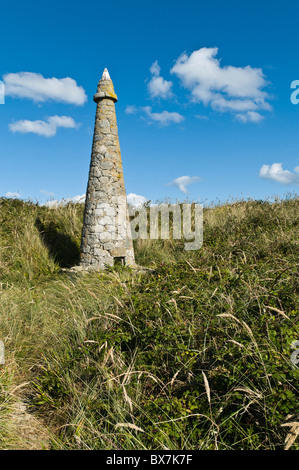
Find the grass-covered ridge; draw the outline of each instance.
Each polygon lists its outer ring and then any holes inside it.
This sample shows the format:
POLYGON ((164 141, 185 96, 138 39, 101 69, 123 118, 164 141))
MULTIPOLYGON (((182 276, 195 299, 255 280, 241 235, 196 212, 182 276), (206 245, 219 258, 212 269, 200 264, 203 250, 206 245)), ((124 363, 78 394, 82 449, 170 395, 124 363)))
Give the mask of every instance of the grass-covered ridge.
MULTIPOLYGON (((46 423, 52 432, 51 448, 63 449, 282 449, 290 428, 281 424, 298 421, 298 369, 291 362, 292 342, 299 339, 298 314, 299 280, 298 276, 299 254, 299 199, 294 197, 272 203, 257 201, 242 201, 204 209, 204 245, 199 251, 183 251, 183 241, 163 240, 135 241, 136 263, 157 269, 154 274, 142 275, 118 268, 105 273, 68 273, 62 270, 78 262, 83 211, 82 205, 71 204, 52 209, 16 200, 0 199, 0 340, 5 342, 6 362, 1 371, 0 426, 0 448, 18 447, 15 425, 10 418, 13 403, 20 394, 32 412, 46 423)), ((295 441, 291 448, 299 448, 295 441)))

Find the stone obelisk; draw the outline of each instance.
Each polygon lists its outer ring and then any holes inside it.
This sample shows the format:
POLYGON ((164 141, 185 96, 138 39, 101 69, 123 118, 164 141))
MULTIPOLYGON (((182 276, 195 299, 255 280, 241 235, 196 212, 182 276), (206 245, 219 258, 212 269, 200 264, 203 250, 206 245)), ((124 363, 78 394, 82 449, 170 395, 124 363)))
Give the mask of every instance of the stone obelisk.
POLYGON ((112 266, 118 263, 129 266, 135 266, 133 245, 127 210, 127 203, 119 141, 115 109, 116 96, 113 84, 107 69, 105 69, 102 78, 98 84, 97 92, 93 98, 97 105, 90 167, 84 215, 81 248, 81 258, 80 265, 86 268, 102 270, 107 266, 112 266))

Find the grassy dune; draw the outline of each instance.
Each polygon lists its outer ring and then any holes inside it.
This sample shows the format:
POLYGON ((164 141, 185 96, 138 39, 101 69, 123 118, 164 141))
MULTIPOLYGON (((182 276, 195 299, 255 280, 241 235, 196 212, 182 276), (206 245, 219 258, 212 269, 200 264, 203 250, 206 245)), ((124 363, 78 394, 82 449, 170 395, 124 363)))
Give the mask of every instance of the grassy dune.
MULTIPOLYGON (((47 447, 54 449, 241 449, 259 450, 299 448, 294 436, 285 423, 298 422, 298 368, 291 363, 292 342, 299 339, 298 312, 299 284, 299 201, 296 196, 280 201, 241 201, 204 209, 204 244, 199 251, 184 251, 183 241, 165 240, 138 240, 134 242, 137 264, 157 269, 154 274, 140 275, 120 266, 101 273, 73 273, 63 269, 78 263, 83 211, 82 205, 71 204, 52 209, 17 200, 0 199, 0 340, 4 341, 6 361, 0 371, 0 448, 30 448, 32 440, 28 431, 21 438, 14 410, 20 402, 26 405, 26 412, 49 432, 47 447)), ((33 426, 36 441, 45 437, 33 426)))

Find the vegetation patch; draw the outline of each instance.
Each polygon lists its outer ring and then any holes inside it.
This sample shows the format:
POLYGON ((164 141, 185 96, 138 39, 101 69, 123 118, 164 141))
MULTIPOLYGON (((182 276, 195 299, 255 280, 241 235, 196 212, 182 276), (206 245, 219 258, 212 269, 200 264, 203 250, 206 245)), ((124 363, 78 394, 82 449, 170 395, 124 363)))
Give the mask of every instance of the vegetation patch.
MULTIPOLYGON (((294 196, 281 201, 240 201, 204 209, 204 245, 199 251, 185 251, 182 240, 135 240, 136 263, 156 270, 143 276, 123 266, 116 266, 103 273, 76 273, 60 270, 78 263, 83 211, 82 204, 72 204, 52 209, 16 200, 0 199, 0 339, 5 342, 6 362, 2 372, 0 427, 8 429, 2 448, 9 442, 9 398, 12 387, 27 381, 21 395, 31 412, 51 430, 50 447, 54 449, 189 449, 235 449, 264 450, 284 448, 290 428, 285 423, 298 422, 298 367, 291 362, 292 343, 299 339, 298 314, 298 245, 299 200, 294 196)), ((299 449, 294 439, 290 448, 299 449)))

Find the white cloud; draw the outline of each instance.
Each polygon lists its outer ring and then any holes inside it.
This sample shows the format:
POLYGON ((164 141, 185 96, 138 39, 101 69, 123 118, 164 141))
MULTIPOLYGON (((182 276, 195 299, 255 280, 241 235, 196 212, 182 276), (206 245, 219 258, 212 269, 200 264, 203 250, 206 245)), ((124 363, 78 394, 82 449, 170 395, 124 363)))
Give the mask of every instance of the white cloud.
POLYGON ((52 197, 56 194, 52 192, 51 192, 41 189, 40 192, 41 193, 45 195, 45 196, 52 197))
POLYGON ((216 57, 219 48, 205 48, 205 47, 193 52, 190 56, 185 53, 179 57, 170 72, 179 77, 185 87, 191 90, 192 100, 199 102, 216 110, 223 112, 229 112, 237 113, 240 120, 241 113, 245 113, 243 121, 257 122, 261 120, 258 116, 258 110, 270 110, 272 106, 267 102, 269 95, 263 90, 267 84, 263 73, 260 68, 254 68, 250 66, 241 67, 229 66, 221 66, 220 61, 216 57), (255 112, 256 114, 249 114, 255 112))
POLYGON ((0 104, 5 104, 5 86, 3 82, 1 80, 0 82, 0 104))
POLYGON ((288 170, 284 170, 281 163, 275 163, 271 165, 263 165, 260 170, 259 175, 261 178, 270 179, 286 185, 292 184, 299 185, 299 166, 294 168, 294 173, 288 170))
POLYGON ((148 85, 148 87, 150 94, 152 98, 156 98, 157 97, 166 99, 173 95, 172 94, 170 90, 171 89, 172 83, 167 81, 161 77, 153 77, 150 81, 148 85))
POLYGON ((160 75, 160 71, 161 69, 159 65, 158 66, 158 62, 157 60, 151 65, 150 69, 150 73, 154 76, 158 76, 160 75))
POLYGON ((249 122, 257 123, 262 121, 264 118, 264 116, 254 111, 249 111, 243 114, 236 114, 236 118, 242 122, 246 123, 249 122))
POLYGON ((208 120, 209 119, 208 116, 202 115, 195 115, 196 118, 202 120, 208 120))
POLYGON ((137 207, 141 206, 147 202, 149 200, 143 196, 132 193, 129 193, 127 196, 127 201, 129 205, 137 207))
MULTIPOLYGON (((78 195, 73 197, 65 198, 64 198, 60 200, 53 200, 53 199, 48 201, 41 205, 43 205, 52 208, 59 207, 57 206, 65 205, 70 202, 77 203, 85 203, 86 197, 85 193, 82 195, 78 195)), ((138 207, 144 204, 149 200, 143 196, 132 193, 127 194, 127 203, 133 206, 138 207)))
POLYGON ((78 195, 73 197, 65 198, 64 198, 60 200, 50 200, 42 204, 44 206, 46 206, 50 208, 54 208, 60 206, 65 205, 70 202, 75 203, 85 203, 86 195, 84 194, 82 195, 78 195))
POLYGON ((84 194, 82 195, 78 195, 71 198, 67 198, 66 200, 67 202, 80 203, 85 203, 86 197, 86 195, 84 194))
POLYGON ((22 120, 14 122, 9 124, 9 128, 12 132, 27 133, 34 133, 43 136, 47 137, 51 137, 56 134, 57 128, 61 127, 66 128, 77 128, 78 124, 71 117, 65 116, 59 116, 55 115, 55 116, 48 117, 46 121, 38 120, 34 121, 26 120, 22 120))
POLYGON ((17 98, 26 98, 31 99, 36 102, 55 101, 78 105, 82 105, 86 102, 87 98, 85 91, 82 86, 78 86, 75 80, 69 77, 59 79, 54 77, 50 78, 44 78, 40 73, 22 72, 17 73, 7 73, 3 78, 5 85, 5 95, 17 98))
POLYGON ((151 98, 164 98, 162 99, 170 98, 172 95, 171 86, 172 88, 172 82, 166 80, 160 76, 160 67, 157 61, 155 61, 150 68, 150 70, 152 77, 148 84, 148 88, 151 98))
POLYGON ((172 185, 176 186, 179 190, 186 194, 188 192, 186 187, 190 185, 191 184, 198 182, 200 179, 200 177, 196 176, 192 177, 188 176, 182 176, 173 180, 172 182, 166 184, 168 185, 172 185))
POLYGON ((21 196, 22 195, 18 192, 12 192, 8 191, 5 193, 5 197, 10 198, 20 198, 21 196))
POLYGON ((166 126, 173 122, 174 123, 178 123, 182 122, 185 118, 177 112, 173 112, 163 111, 159 113, 156 113, 152 112, 152 108, 148 106, 143 108, 144 111, 149 118, 153 121, 158 122, 161 126, 166 126))
POLYGON ((138 111, 136 106, 134 105, 127 105, 125 111, 126 114, 134 114, 138 111))
POLYGON ((55 200, 50 200, 40 205, 45 206, 51 208, 55 208, 59 206, 60 204, 61 206, 61 201, 55 200))

